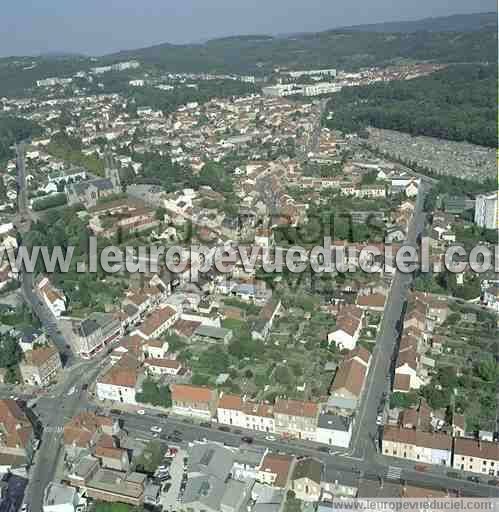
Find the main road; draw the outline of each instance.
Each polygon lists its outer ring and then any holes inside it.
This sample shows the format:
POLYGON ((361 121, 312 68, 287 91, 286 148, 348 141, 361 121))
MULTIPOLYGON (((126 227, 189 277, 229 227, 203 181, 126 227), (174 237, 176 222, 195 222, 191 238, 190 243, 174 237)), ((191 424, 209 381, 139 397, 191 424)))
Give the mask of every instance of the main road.
MULTIPOLYGON (((160 417, 152 411, 146 410, 146 414, 142 415, 130 413, 112 414, 123 421, 123 428, 133 437, 145 440, 153 439, 153 435, 150 430, 152 426, 162 426, 162 431, 159 438, 166 442, 169 434, 176 430, 182 433, 182 445, 190 442, 207 440, 224 444, 230 446, 238 447, 242 444, 241 435, 251 436, 257 446, 264 446, 276 453, 284 453, 296 456, 310 456, 322 461, 326 469, 327 475, 338 471, 338 474, 349 473, 371 480, 385 480, 387 472, 387 467, 386 463, 367 460, 354 460, 350 458, 332 455, 326 452, 319 450, 320 446, 311 444, 307 445, 277 438, 271 440, 267 438, 268 434, 251 431, 238 432, 218 430, 215 425, 209 428, 177 417, 169 416, 168 418, 160 417)), ((465 496, 486 497, 499 497, 499 489, 482 483, 476 484, 467 480, 451 478, 443 474, 418 472, 408 466, 402 469, 398 482, 404 481, 408 484, 417 485, 440 489, 459 489, 465 496)))
MULTIPOLYGON (((377 451, 377 434, 378 428, 376 422, 379 406, 384 392, 388 391, 388 384, 390 376, 392 359, 399 333, 397 327, 402 316, 404 304, 408 297, 409 288, 413 278, 412 274, 403 273, 397 270, 393 278, 388 298, 385 306, 384 313, 366 382, 364 392, 359 409, 356 414, 354 431, 352 438, 352 456, 362 459, 375 460, 377 451)), ((409 227, 406 245, 415 246, 418 238, 422 233, 425 223, 425 215, 423 209, 426 192, 426 183, 422 182, 416 203, 415 209, 411 223, 409 227)))
POLYGON ((70 368, 66 368, 64 378, 60 384, 50 391, 48 395, 38 399, 34 410, 43 426, 42 439, 29 475, 29 484, 26 494, 25 501, 29 504, 32 511, 41 511, 43 504, 43 494, 46 487, 54 478, 60 459, 61 452, 63 445, 62 438, 64 425, 76 414, 87 407, 86 402, 86 392, 82 390, 82 385, 92 383, 101 369, 101 365, 104 361, 99 362, 94 360, 76 364, 70 368))

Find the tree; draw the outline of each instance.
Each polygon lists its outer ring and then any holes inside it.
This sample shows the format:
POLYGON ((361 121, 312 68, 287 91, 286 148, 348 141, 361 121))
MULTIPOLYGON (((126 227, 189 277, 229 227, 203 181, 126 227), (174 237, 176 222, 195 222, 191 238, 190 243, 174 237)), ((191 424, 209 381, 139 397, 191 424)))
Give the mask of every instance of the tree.
POLYGON ((154 380, 147 378, 142 385, 142 389, 136 396, 137 401, 141 403, 146 403, 155 406, 160 406, 168 409, 172 405, 170 388, 166 385, 160 386, 154 380))
POLYGON ((156 220, 163 222, 166 214, 167 213, 166 209, 162 207, 158 207, 155 211, 155 216, 156 220))
POLYGON ((493 357, 488 357, 490 358, 484 360, 480 362, 477 368, 477 373, 480 378, 485 381, 496 384, 499 378, 499 368, 496 362, 493 357))
POLYGON ((136 463, 137 469, 145 472, 149 474, 153 474, 161 463, 163 459, 163 455, 164 451, 161 442, 155 440, 151 440, 148 444, 141 455, 138 459, 136 463))

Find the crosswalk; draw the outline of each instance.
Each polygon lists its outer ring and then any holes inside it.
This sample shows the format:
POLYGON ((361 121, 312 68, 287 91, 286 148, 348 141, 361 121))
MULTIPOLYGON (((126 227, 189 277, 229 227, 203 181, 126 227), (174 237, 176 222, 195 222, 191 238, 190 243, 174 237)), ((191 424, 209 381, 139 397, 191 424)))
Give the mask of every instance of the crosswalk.
POLYGON ((401 478, 402 472, 402 468, 393 466, 389 466, 387 472, 386 478, 389 480, 400 480, 401 478))

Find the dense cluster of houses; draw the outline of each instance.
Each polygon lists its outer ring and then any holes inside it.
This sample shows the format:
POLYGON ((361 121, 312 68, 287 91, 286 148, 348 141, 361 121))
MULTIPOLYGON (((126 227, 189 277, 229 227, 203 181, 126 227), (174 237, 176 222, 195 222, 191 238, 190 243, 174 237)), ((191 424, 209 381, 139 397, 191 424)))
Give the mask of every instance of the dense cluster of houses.
MULTIPOLYGON (((402 458, 425 464, 434 464, 443 465, 457 469, 494 476, 499 475, 499 444, 490 436, 480 433, 478 437, 465 433, 464 415, 454 414, 450 424, 444 414, 432 411, 422 399, 416 407, 404 410, 394 409, 394 414, 384 426, 382 445, 383 455, 402 458)), ((432 335, 435 328, 443 323, 451 313, 447 298, 427 293, 413 292, 409 298, 396 358, 393 383, 393 392, 405 394, 416 390, 430 382, 432 371, 436 362, 427 354, 431 351, 438 354, 441 349, 439 336, 432 335)))
POLYGON ((407 459, 423 465, 428 464, 441 465, 458 470, 490 476, 499 476, 499 443, 493 439, 493 433, 479 433, 479 437, 466 435, 463 415, 454 414, 450 423, 430 409, 423 400, 416 407, 401 411, 396 424, 385 425, 382 443, 382 453, 387 456, 407 459))
MULTIPOLYGON (((182 451, 168 449, 164 456, 178 459, 184 470, 184 485, 180 502, 186 507, 214 512, 221 510, 237 512, 246 502, 254 511, 283 506, 289 496, 288 491, 293 491, 294 497, 307 503, 317 503, 326 507, 335 498, 348 498, 370 495, 375 489, 378 495, 384 487, 377 482, 361 478, 354 474, 334 471, 315 458, 274 453, 264 446, 242 444, 237 447, 206 441, 194 441, 182 451)), ((144 449, 144 444, 129 437, 116 420, 90 412, 83 412, 71 419, 63 428, 63 442, 65 458, 65 475, 63 484, 52 483, 46 493, 46 503, 50 502, 49 495, 66 494, 66 500, 72 501, 75 495, 68 489, 72 489, 81 497, 110 502, 121 502, 136 506, 146 504, 155 506, 160 504, 160 484, 134 468, 144 449)), ((446 496, 444 491, 440 492, 396 484, 387 484, 391 497, 446 496)), ((304 407, 297 404, 282 404, 282 414, 290 414, 289 408, 304 407)), ((226 397, 225 401, 231 408, 235 406, 236 397, 226 397)), ((196 399, 209 401, 214 397, 201 396, 202 392, 198 390, 196 399)))

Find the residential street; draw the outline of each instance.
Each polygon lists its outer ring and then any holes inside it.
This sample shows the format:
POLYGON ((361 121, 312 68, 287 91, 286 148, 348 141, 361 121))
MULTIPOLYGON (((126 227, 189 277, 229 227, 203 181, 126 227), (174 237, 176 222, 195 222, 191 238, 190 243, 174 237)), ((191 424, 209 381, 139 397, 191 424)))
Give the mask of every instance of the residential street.
MULTIPOLYGON (((388 377, 397 338, 397 323, 400 319, 403 311, 404 303, 407 299, 409 287, 413 278, 412 274, 404 274, 397 271, 393 279, 389 296, 386 303, 382 324, 380 329, 363 396, 360 407, 356 417, 354 433, 352 437, 352 451, 354 457, 375 460, 376 456, 376 440, 378 436, 376 421, 378 413, 378 408, 384 392, 388 391, 388 377)), ((425 190, 421 186, 413 218, 408 235, 408 243, 415 245, 418 236, 423 230, 425 216, 423 210, 425 190)))

